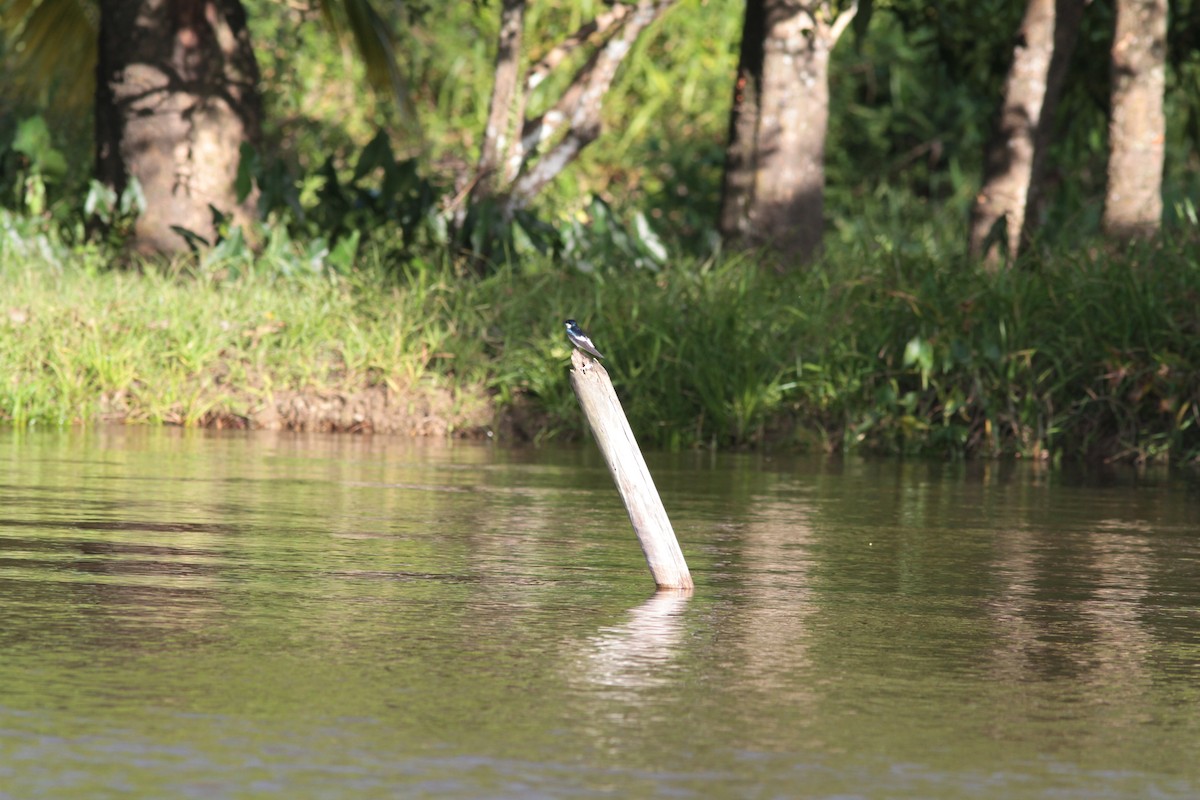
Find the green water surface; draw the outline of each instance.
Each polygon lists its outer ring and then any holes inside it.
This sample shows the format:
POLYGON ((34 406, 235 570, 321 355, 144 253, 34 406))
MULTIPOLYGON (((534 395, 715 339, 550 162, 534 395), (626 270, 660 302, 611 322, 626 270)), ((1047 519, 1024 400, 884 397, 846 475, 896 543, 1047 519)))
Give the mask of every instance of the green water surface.
POLYGON ((1200 493, 1187 474, 1122 472, 1076 475, 1017 464, 952 465, 682 454, 648 457, 698 587, 692 595, 656 594, 619 499, 594 448, 528 449, 398 439, 115 429, 84 432, 0 432, 0 797, 877 798, 1200 798, 1200 493))

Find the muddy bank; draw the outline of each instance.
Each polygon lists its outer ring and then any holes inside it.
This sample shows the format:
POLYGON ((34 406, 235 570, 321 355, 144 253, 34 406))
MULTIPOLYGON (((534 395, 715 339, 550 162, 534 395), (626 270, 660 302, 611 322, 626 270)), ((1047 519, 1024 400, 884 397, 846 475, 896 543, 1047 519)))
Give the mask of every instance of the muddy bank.
MULTIPOLYGON (((381 385, 353 390, 290 390, 222 398, 207 403, 208 408, 199 414, 180 407, 163 414, 162 421, 170 425, 189 425, 219 429, 251 429, 320 432, 379 433, 413 436, 485 436, 494 430, 497 418, 494 404, 483 391, 452 391, 438 387, 398 390, 381 385)), ((146 415, 138 413, 137 403, 127 396, 105 398, 101 416, 106 422, 140 422, 146 415)))

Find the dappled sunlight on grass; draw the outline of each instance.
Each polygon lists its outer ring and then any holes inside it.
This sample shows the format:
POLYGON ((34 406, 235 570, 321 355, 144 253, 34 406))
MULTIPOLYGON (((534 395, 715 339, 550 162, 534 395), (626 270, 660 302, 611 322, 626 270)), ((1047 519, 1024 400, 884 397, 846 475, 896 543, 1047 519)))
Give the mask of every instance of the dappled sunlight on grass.
POLYGON ((55 273, 30 267, 5 269, 7 315, 1 322, 0 357, 5 378, 0 384, 0 414, 18 424, 70 424, 101 419, 196 424, 229 416, 249 419, 277 393, 348 394, 383 385, 395 392, 406 393, 419 383, 448 395, 455 388, 427 368, 432 354, 444 351, 445 327, 427 322, 421 295, 355 288, 349 281, 322 276, 284 281, 247 275, 227 282, 158 272, 55 273))

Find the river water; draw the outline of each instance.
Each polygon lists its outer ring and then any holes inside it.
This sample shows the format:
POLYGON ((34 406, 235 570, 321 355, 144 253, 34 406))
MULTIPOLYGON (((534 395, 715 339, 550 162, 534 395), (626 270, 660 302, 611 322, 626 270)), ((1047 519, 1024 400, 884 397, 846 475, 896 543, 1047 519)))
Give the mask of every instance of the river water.
POLYGON ((0 797, 850 798, 1200 798, 1200 488, 1189 474, 1122 471, 1076 474, 1024 464, 941 464, 700 454, 648 457, 698 587, 692 595, 656 594, 613 485, 593 447, 524 449, 379 437, 224 434, 163 429, 105 429, 82 432, 0 432, 0 797))

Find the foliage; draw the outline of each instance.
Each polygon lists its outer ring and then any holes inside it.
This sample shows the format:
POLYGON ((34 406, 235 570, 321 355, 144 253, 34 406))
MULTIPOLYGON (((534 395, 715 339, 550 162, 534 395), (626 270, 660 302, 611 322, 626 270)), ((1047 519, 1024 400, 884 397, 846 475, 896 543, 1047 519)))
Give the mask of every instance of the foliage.
POLYGON ((1110 458, 1197 457, 1200 440, 1195 424, 1200 420, 1200 381, 1191 365, 1200 355, 1193 332, 1199 322, 1194 301, 1200 294, 1196 241, 1126 253, 1086 252, 1042 254, 1015 271, 989 281, 968 263, 955 270, 928 270, 922 259, 897 254, 884 270, 865 273, 839 290, 835 303, 873 322, 832 347, 831 362, 844 370, 858 362, 862 368, 835 375, 834 384, 859 387, 828 407, 842 416, 845 444, 887 452, 1093 456, 1110 458))
POLYGON ((463 282, 450 259, 415 255, 389 276, 376 245, 365 246, 353 271, 332 252, 285 239, 279 232, 258 257, 236 239, 168 272, 112 273, 99 267, 65 269, 34 248, 12 246, 37 241, 21 230, 3 239, 1 278, 8 288, 0 356, 0 413, 21 424, 63 424, 115 413, 130 420, 201 422, 218 414, 244 414, 247 401, 282 388, 346 393, 380 379, 396 386, 454 387, 469 394, 487 390, 521 436, 578 437, 583 425, 567 379, 568 348, 560 320, 575 316, 600 344, 632 424, 645 445, 661 447, 815 447, 923 455, 1195 460, 1200 456, 1200 243, 1194 230, 1176 241, 1126 250, 1035 251, 1012 272, 992 281, 977 267, 939 252, 945 241, 902 247, 835 247, 812 272, 776 274, 750 255, 670 262, 653 272, 609 259, 592 272, 563 268, 548 256, 506 262, 484 279, 463 282))
POLYGON ((93 92, 97 49, 98 10, 91 0, 0 0, 0 68, 5 73, 6 93, 1 103, 34 103, 52 114, 56 125, 71 125, 90 104, 93 92))
MULTIPOLYGON (((383 95, 365 91, 369 69, 345 48, 336 33, 349 25, 341 14, 326 12, 331 3, 323 3, 321 8, 259 0, 244 0, 260 72, 264 109, 264 136, 272 167, 293 179, 318 170, 329 158, 362 149, 381 129, 389 133, 393 146, 409 157, 420 153, 418 124, 409 106, 388 102, 400 90, 394 89, 383 95), (331 17, 344 22, 332 26, 321 23, 331 17)), ((338 162, 339 170, 350 170, 353 165, 338 162)))
POLYGON ((261 189, 260 206, 271 228, 285 226, 297 236, 322 239, 336 245, 352 239, 356 244, 360 238, 394 246, 402 254, 417 245, 442 246, 446 245, 446 223, 437 206, 442 194, 440 187, 420 174, 416 159, 397 159, 385 134, 380 132, 357 154, 351 173, 343 174, 337 167, 337 160, 331 155, 318 170, 295 182, 278 161, 266 163, 254 153, 243 159, 240 179, 247 184, 253 179, 261 189))
MULTIPOLYGON (((498 9, 490 4, 454 3, 431 10, 427 3, 375 7, 386 16, 364 15, 362 3, 287 4, 245 0, 262 75, 266 146, 258 156, 263 188, 278 192, 266 202, 294 238, 309 235, 327 219, 351 222, 367 180, 354 172, 382 131, 399 164, 411 162, 417 177, 438 191, 443 205, 465 195, 487 109, 498 9), (399 73, 388 71, 389 87, 400 72, 409 78, 402 107, 363 91, 369 72, 382 79, 378 57, 367 64, 349 54, 337 29, 387 47, 377 32, 384 22, 392 27, 399 73), (338 25, 320 25, 322 14, 338 25)), ((827 154, 827 214, 839 237, 857 224, 862 207, 891 192, 949 205, 948 212, 958 216, 976 190, 984 141, 992 124, 1022 5, 998 1, 925 3, 893 0, 873 3, 868 26, 835 50, 832 71, 832 109, 827 154)), ((544 249, 537 232, 544 224, 558 228, 594 216, 596 197, 637 233, 639 212, 668 251, 702 257, 711 250, 742 6, 737 0, 685 0, 640 40, 625 63, 605 107, 605 134, 558 180, 516 230, 492 228, 487 208, 468 210, 486 221, 457 246, 480 253, 484 234, 500 243, 499 253, 528 244, 544 249)), ((1089 7, 1062 109, 1044 214, 1050 235, 1077 242, 1096 230, 1102 186, 1107 92, 1106 50, 1111 39, 1111 11, 1094 3, 1089 7)), ((1200 94, 1192 91, 1200 71, 1193 42, 1197 36, 1191 0, 1172 15, 1166 203, 1168 219, 1184 219, 1200 182, 1196 151, 1200 94)), ((72 201, 53 210, 58 223, 81 231, 92 152, 85 111, 55 114, 45 101, 65 95, 54 90, 0 113, 0 144, 13 140, 10 125, 41 113, 69 171, 48 185, 48 207, 59 197, 72 201)), ((595 0, 558 0, 529 6, 527 46, 532 60, 605 6, 595 0)), ((41 15, 15 32, 5 64, 12 70, 22 32, 39 35, 55 9, 75 9, 73 29, 86 30, 88 18, 77 0, 28 4, 41 15)), ((542 111, 571 75, 570 63, 530 93, 530 113, 542 111)), ((12 160, 0 164, 0 184, 11 188, 18 178, 12 160)), ((316 234, 332 241, 343 234, 323 229, 316 234)), ((10 193, 0 204, 21 209, 10 193)), ((72 78, 92 71, 73 69, 72 78)))
POLYGON ((0 193, 2 205, 35 217, 49 216, 59 222, 67 222, 71 211, 62 202, 64 185, 68 174, 68 164, 62 151, 57 148, 45 118, 39 115, 33 115, 16 121, 0 142, 0 174, 6 178, 0 193))
MULTIPOLYGON (((486 115, 494 57, 497 7, 467 3, 447 4, 436 12, 396 18, 400 67, 410 78, 408 105, 413 116, 400 118, 387 107, 357 90, 363 69, 342 57, 335 38, 293 7, 273 3, 248 2, 249 16, 263 70, 269 150, 282 166, 263 165, 302 185, 330 164, 343 182, 350 180, 356 157, 382 129, 401 160, 416 157, 420 173, 454 198, 467 189, 486 115)), ((740 17, 735 0, 691 0, 666 16, 637 42, 605 104, 605 133, 550 189, 533 214, 552 224, 589 212, 594 196, 622 211, 637 203, 657 230, 668 231, 675 242, 689 241, 710 224, 715 214, 730 89, 728 82, 740 17)), ((535 58, 605 6, 594 2, 531 3, 527 18, 530 58, 535 58)), ((530 113, 540 113, 573 71, 568 63, 530 94, 530 113)), ((523 234, 494 230, 487 223, 467 235, 477 238, 485 232, 503 243, 523 234)), ((486 218, 488 209, 470 209, 486 218)))
MULTIPOLYGON (((825 257, 808 271, 775 271, 767 256, 720 254, 713 232, 741 6, 732 0, 689 0, 638 43, 605 107, 607 132, 531 211, 508 223, 484 203, 467 210, 468 226, 451 233, 486 112, 496 17, 494 4, 452 3, 416 18, 394 17, 402 69, 410 76, 410 118, 358 91, 364 71, 308 7, 249 0, 269 112, 265 149, 244 155, 240 189, 258 184, 265 222, 255 231, 233 229, 217 211, 218 238, 171 265, 125 264, 120 242, 139 205, 136 183, 120 198, 87 180, 91 143, 35 103, 0 114, 0 413, 18 424, 64 424, 101 418, 196 423, 243 410, 278 387, 346 393, 376 381, 487 393, 520 433, 535 438, 584 434, 565 371, 568 350, 560 320, 575 316, 598 339, 640 439, 662 447, 814 446, 909 454, 1197 459, 1200 366, 1196 127, 1200 63, 1194 50, 1171 48, 1165 238, 1139 249, 1112 251, 1094 244, 1104 146, 1102 70, 1073 83, 1063 104, 1065 131, 1052 157, 1058 188, 1042 211, 1051 225, 1014 271, 996 278, 962 257, 968 214, 1020 4, 875 2, 867 32, 834 53, 825 257), (95 218, 104 222, 109 238, 90 237, 95 218)), ((596 11, 599 3, 566 1, 530 6, 531 58, 596 11)), ((1077 58, 1105 61, 1103 9, 1090 11, 1077 58)), ((1187 42, 1193 26, 1176 21, 1171 42, 1187 42)), ((530 98, 532 112, 556 93, 550 84, 530 98)))
MULTIPOLYGON (((887 453, 1147 458, 1166 456, 1190 459, 1200 456, 1200 343, 1196 300, 1200 298, 1200 249, 1194 235, 1183 242, 1126 252, 1055 253, 1040 256, 996 282, 967 262, 931 271, 927 252, 877 249, 873 254, 838 253, 805 275, 776 276, 736 258, 666 269, 657 275, 630 273, 537 279, 526 292, 515 275, 505 279, 508 297, 537 297, 537 304, 580 319, 610 355, 610 367, 636 431, 662 447, 780 442, 789 428, 795 440, 887 453)), ((520 367, 498 377, 502 400, 524 390, 544 404, 560 429, 577 415, 562 376, 530 367, 564 359, 566 346, 549 324, 528 333, 531 315, 511 299, 502 329, 519 332, 504 344, 502 363, 520 367)))

